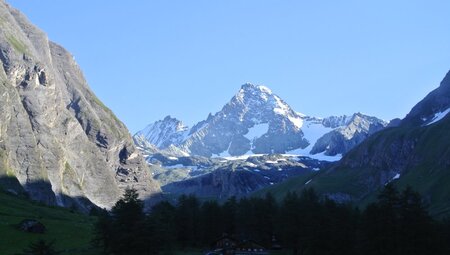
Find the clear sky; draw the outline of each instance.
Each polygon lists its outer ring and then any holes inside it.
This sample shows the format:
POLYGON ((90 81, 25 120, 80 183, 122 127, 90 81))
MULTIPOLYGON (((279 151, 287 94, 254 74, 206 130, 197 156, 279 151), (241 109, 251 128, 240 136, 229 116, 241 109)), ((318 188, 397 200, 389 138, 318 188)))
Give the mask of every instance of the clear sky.
POLYGON ((322 117, 359 112, 377 116, 387 120, 405 115, 412 106, 438 85, 450 67, 450 1, 416 0, 339 1, 333 0, 312 1, 216 0, 164 0, 152 1, 130 0, 125 1, 87 0, 58 1, 54 0, 6 0, 27 15, 31 21, 46 32, 50 39, 62 45, 74 55, 94 92, 129 128, 132 133, 169 114, 178 118, 190 125, 207 117, 209 112, 215 113, 235 94, 243 83, 248 82, 266 85, 300 113, 322 117))

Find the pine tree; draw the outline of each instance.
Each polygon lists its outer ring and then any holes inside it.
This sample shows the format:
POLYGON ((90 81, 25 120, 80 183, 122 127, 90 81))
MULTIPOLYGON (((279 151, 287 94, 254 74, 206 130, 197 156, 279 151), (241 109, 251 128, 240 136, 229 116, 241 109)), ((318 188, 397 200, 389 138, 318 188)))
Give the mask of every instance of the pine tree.
POLYGON ((152 208, 151 213, 147 216, 146 223, 146 227, 148 231, 149 237, 149 245, 155 250, 162 250, 166 252, 170 252, 174 247, 173 247, 176 240, 175 217, 175 207, 168 202, 164 201, 157 204, 152 208))
POLYGON ((436 247, 432 245, 433 240, 437 238, 434 234, 434 225, 433 221, 427 212, 425 207, 422 202, 422 199, 419 193, 413 191, 411 187, 407 187, 401 194, 400 198, 399 219, 399 242, 401 253, 413 255, 417 254, 434 253, 433 250, 436 247))
POLYGON ((298 254, 299 250, 301 249, 299 240, 299 236, 301 229, 301 217, 299 214, 300 205, 298 195, 294 192, 295 193, 288 192, 283 201, 281 206, 279 215, 278 220, 278 232, 281 237, 284 246, 291 249, 293 254, 294 255, 298 254))
POLYGON ((126 255, 143 254, 151 254, 148 248, 148 235, 145 228, 145 215, 143 211, 143 202, 139 200, 137 191, 134 189, 126 189, 126 190, 123 196, 114 206, 111 211, 111 215, 100 217, 96 226, 97 236, 103 243, 104 251, 108 254, 126 255))
POLYGON ((224 233, 222 234, 227 234, 232 236, 236 234, 236 222, 237 206, 238 208, 237 202, 235 197, 230 197, 221 208, 222 212, 222 220, 224 228, 224 233))
POLYGON ((107 211, 106 210, 102 210, 97 212, 98 216, 97 222, 95 223, 94 228, 94 239, 92 240, 92 244, 96 247, 98 247, 102 249, 103 253, 106 253, 111 249, 112 245, 111 240, 112 242, 112 238, 111 236, 113 232, 112 228, 112 224, 111 217, 107 211))
POLYGON ((198 200, 195 196, 191 195, 187 196, 183 195, 178 198, 178 204, 176 208, 175 219, 177 238, 183 249, 189 246, 196 246, 199 239, 200 239, 199 224, 199 208, 200 204, 198 200))
POLYGON ((224 232, 224 228, 222 220, 222 211, 219 205, 216 201, 208 201, 203 203, 200 209, 200 229, 201 239, 203 246, 209 247, 214 240, 221 236, 224 232))

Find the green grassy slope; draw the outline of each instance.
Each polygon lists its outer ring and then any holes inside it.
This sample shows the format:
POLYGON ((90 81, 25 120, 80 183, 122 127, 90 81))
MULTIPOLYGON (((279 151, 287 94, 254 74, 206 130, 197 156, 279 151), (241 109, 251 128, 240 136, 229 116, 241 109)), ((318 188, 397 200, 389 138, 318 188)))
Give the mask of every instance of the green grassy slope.
POLYGON ((74 213, 67 209, 61 208, 43 206, 25 199, 0 192, 0 254, 5 255, 14 254, 20 252, 32 242, 42 239, 50 241, 55 241, 55 246, 58 251, 63 251, 63 254, 95 254, 90 248, 90 241, 92 238, 92 230, 95 218, 74 213), (35 219, 41 222, 46 226, 47 230, 46 234, 35 234, 22 232, 16 228, 16 225, 25 219, 35 219))
POLYGON ((384 186, 383 175, 386 176, 390 170, 401 171, 401 178, 393 181, 401 190, 409 185, 422 194, 432 215, 439 217, 450 215, 450 115, 433 125, 422 127, 402 127, 386 129, 374 135, 350 152, 336 165, 313 176, 312 181, 305 185, 306 179, 301 177, 292 179, 265 190, 274 194, 278 197, 282 197, 289 191, 300 191, 306 187, 313 187, 321 194, 336 194, 345 200, 347 198, 363 206, 374 200, 378 191, 384 186))
POLYGON ((304 184, 313 179, 320 173, 318 172, 305 172, 305 173, 288 179, 285 181, 277 185, 267 187, 263 189, 256 191, 251 195, 258 197, 264 197, 266 193, 271 193, 277 201, 281 201, 288 192, 295 192, 300 193, 304 186, 304 184))

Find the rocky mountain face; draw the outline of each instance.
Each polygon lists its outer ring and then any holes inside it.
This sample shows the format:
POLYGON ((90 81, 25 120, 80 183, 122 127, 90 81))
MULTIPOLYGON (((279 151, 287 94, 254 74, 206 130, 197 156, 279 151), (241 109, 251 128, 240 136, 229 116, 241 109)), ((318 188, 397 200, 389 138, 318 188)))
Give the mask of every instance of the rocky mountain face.
POLYGON ((179 147, 190 154, 206 156, 219 155, 242 155, 250 151, 257 154, 264 153, 282 153, 297 148, 307 146, 307 142, 303 137, 301 126, 302 121, 300 114, 295 112, 282 100, 267 88, 262 86, 257 86, 250 84, 244 84, 240 90, 222 110, 214 115, 209 116, 207 120, 198 124, 190 135, 179 147))
MULTIPOLYGON (((450 181, 450 99, 450 73, 448 73, 437 89, 433 91, 417 104, 405 118, 395 125, 373 135, 349 152, 336 165, 316 176, 308 185, 337 200, 353 201, 364 203, 374 198, 377 191, 388 183, 394 183, 401 188, 410 186, 421 193, 425 199, 432 213, 438 217, 450 214, 450 190, 447 185, 450 181)), ((306 184, 300 183, 298 188, 303 188, 306 184)))
POLYGON ((327 133, 317 140, 312 149, 310 154, 315 154, 324 152, 325 155, 332 156, 339 154, 345 154, 373 134, 385 128, 387 123, 374 117, 366 116, 357 112, 346 122, 328 133, 327 133))
POLYGON ((147 198, 159 192, 160 188, 152 178, 140 152, 135 146, 124 124, 118 120, 110 110, 103 105, 89 88, 73 56, 60 46, 50 41, 44 33, 30 23, 21 13, 7 5, 4 1, 0 1, 0 140, 0 181, 3 188, 13 193, 26 192, 32 198, 52 205, 73 206, 87 210, 92 205, 109 208, 117 201, 126 187, 132 187, 138 190, 142 198, 147 198))
POLYGON ((235 96, 224 106, 222 110, 202 121, 189 130, 179 121, 168 116, 164 120, 155 122, 134 136, 135 140, 141 143, 145 140, 163 150, 171 146, 179 149, 178 153, 182 152, 186 155, 198 155, 207 157, 216 156, 226 157, 248 154, 262 154, 285 153, 308 155, 320 154, 326 156, 338 156, 345 153, 370 135, 384 128, 388 124, 379 119, 358 113, 351 116, 334 116, 326 118, 319 118, 306 116, 295 111, 283 100, 266 87, 250 84, 244 84, 235 96))

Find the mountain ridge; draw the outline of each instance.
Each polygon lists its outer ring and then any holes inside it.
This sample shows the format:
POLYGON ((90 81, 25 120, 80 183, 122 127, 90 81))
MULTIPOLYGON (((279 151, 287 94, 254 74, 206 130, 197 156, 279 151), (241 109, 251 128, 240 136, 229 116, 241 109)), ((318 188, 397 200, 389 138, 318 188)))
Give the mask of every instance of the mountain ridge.
MULTIPOLYGON (((169 143, 188 154, 210 157, 215 156, 238 156, 246 154, 297 153, 308 156, 321 153, 325 156, 335 156, 345 153, 353 146, 359 143, 373 133, 386 127, 387 123, 379 119, 359 113, 348 116, 333 116, 325 118, 312 117, 295 111, 282 99, 265 86, 246 83, 239 90, 223 108, 215 114, 209 114, 206 119, 197 123, 188 132, 186 126, 181 132, 173 132, 167 136, 183 137, 176 141, 162 137, 164 146, 155 146, 161 149, 165 149, 169 143), (331 136, 341 136, 335 141, 328 141, 333 149, 329 149, 327 144, 322 139, 322 146, 315 146, 316 142, 327 133, 331 136), (360 118, 357 123, 351 123, 356 117, 360 118), (335 131, 338 127, 343 127, 342 131, 335 131), (356 132, 358 137, 352 138, 356 132)), ((166 133, 166 130, 157 129, 149 131, 148 127, 154 127, 165 121, 183 123, 168 116, 163 120, 148 125, 146 129, 138 132, 134 135, 135 141, 144 139, 143 133, 166 133)), ((156 143, 151 139, 146 139, 150 143, 156 143)))

